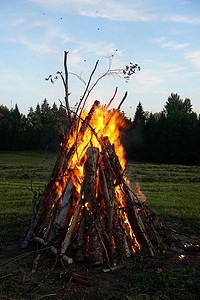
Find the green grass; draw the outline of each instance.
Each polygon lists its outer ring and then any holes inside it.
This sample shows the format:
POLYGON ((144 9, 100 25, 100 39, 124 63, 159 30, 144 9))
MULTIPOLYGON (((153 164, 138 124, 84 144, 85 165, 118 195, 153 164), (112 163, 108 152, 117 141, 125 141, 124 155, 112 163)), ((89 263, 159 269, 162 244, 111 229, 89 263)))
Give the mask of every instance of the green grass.
MULTIPOLYGON (((147 205, 151 208, 169 224, 182 233, 200 235, 200 166, 193 166, 171 165, 129 162, 126 173, 127 177, 131 183, 131 187, 135 190, 135 180, 140 183, 141 189, 147 198, 147 205)), ((41 152, 24 151, 26 152, 0 152, 0 252, 2 244, 17 243, 24 238, 29 226, 32 197, 31 186, 34 190, 42 192, 48 181, 56 159, 56 154, 46 154, 41 152)), ((106 278, 110 278, 109 284, 112 284, 113 289, 108 287, 104 298, 102 294, 102 299, 114 299, 120 294, 121 299, 195 299, 200 292, 199 288, 200 280, 200 273, 199 269, 188 266, 186 261, 186 267, 176 269, 176 263, 171 270, 171 265, 160 274, 144 268, 143 272, 133 269, 122 271, 119 277, 116 273, 105 275, 101 275, 102 271, 89 269, 93 277, 98 276, 101 286, 106 285, 106 278)), ((47 266, 45 260, 43 268, 49 273, 49 277, 53 280, 54 285, 42 276, 40 279, 40 271, 33 276, 31 272, 32 263, 34 258, 28 256, 8 266, 4 266, 0 268, 0 277, 10 273, 11 276, 0 281, 0 296, 6 296, 15 299, 39 299, 55 292, 50 289, 55 285, 61 294, 66 292, 63 288, 63 282, 59 282, 56 276, 52 278, 51 266, 47 266), (44 281, 44 285, 39 285, 40 280, 44 281)), ((79 294, 83 293, 83 288, 80 286, 66 283, 64 288, 69 288, 69 293, 66 299, 88 299, 85 297, 81 298, 77 296, 75 290, 80 287, 79 294)), ((154 259, 155 266, 157 267, 157 258, 154 259)), ((159 269, 162 262, 159 260, 159 269)), ((82 272, 81 267, 78 272, 82 272)))
POLYGON ((46 154, 42 152, 22 151, 24 152, 0 152, 0 229, 1 227, 0 235, 0 239, 6 240, 19 238, 23 234, 30 219, 30 210, 32 199, 32 194, 31 189, 42 192, 47 183, 55 161, 56 155, 54 154, 46 154))
MULTIPOLYGON (((140 183, 142 192, 147 196, 147 204, 163 218, 179 227, 183 228, 188 233, 193 233, 200 234, 200 203, 199 199, 200 191, 200 166, 169 165, 148 163, 137 163, 129 162, 126 174, 131 183, 133 189, 136 181, 140 183)), ((0 225, 1 229, 0 238, 8 238, 19 236, 24 225, 27 225, 30 217, 30 209, 32 198, 31 188, 37 191, 43 191, 47 183, 56 159, 56 154, 47 154, 43 152, 24 151, 20 152, 0 152, 0 225)))
POLYGON ((135 181, 139 181, 142 192, 147 196, 147 205, 153 209, 159 215, 165 220, 168 221, 174 225, 179 229, 184 231, 189 234, 200 234, 200 166, 167 165, 161 164, 137 163, 129 162, 127 170, 127 177, 131 182, 131 187, 135 190, 135 181))

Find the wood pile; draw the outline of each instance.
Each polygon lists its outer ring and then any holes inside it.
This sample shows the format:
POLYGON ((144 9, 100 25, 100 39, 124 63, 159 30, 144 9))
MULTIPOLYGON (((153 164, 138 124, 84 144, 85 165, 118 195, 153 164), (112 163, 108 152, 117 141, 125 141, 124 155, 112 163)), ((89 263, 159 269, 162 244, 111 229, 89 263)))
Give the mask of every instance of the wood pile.
MULTIPOLYGON (((145 196, 141 193, 134 193, 128 184, 123 170, 115 150, 115 145, 110 143, 108 136, 99 136, 95 130, 90 124, 96 110, 100 108, 100 103, 95 101, 90 111, 77 130, 77 121, 72 127, 70 132, 76 131, 76 136, 75 141, 69 144, 70 136, 61 144, 59 153, 49 182, 43 194, 41 195, 34 194, 32 206, 32 218, 30 228, 22 247, 26 247, 29 241, 32 239, 37 242, 57 256, 71 264, 73 260, 80 261, 88 261, 92 264, 102 264, 106 261, 112 267, 118 259, 132 255, 142 251, 153 256, 159 247, 162 241, 158 229, 162 228, 162 223, 156 224, 155 220, 155 216, 145 204, 145 196), (91 140, 88 142, 85 154, 81 157, 79 162, 83 167, 82 181, 77 177, 75 167, 71 169, 71 163, 83 141, 85 133, 89 131, 97 141, 100 147, 94 147, 91 140), (75 187, 78 182, 79 188, 75 187)), ((116 112, 110 114, 110 121, 116 112)))
MULTIPOLYGON (((71 125, 69 135, 63 138, 55 165, 48 184, 42 194, 33 193, 32 207, 31 212, 32 216, 29 230, 21 247, 26 248, 29 242, 33 240, 41 245, 43 251, 47 250, 70 264, 74 261, 87 262, 95 265, 107 263, 110 267, 123 258, 142 252, 152 256, 162 247, 163 236, 167 236, 166 228, 157 216, 145 204, 146 197, 141 192, 135 193, 131 189, 125 176, 125 165, 120 154, 123 146, 119 143, 120 135, 118 120, 121 116, 119 110, 127 95, 124 96, 117 109, 113 110, 108 109, 116 94, 117 90, 107 106, 101 107, 99 101, 94 102, 89 112, 84 111, 85 103, 92 89, 98 81, 89 88, 92 77, 97 67, 97 62, 75 112, 70 109, 68 98, 69 94, 68 88, 67 53, 65 52, 64 61, 65 77, 62 72, 56 72, 61 76, 65 89, 65 105, 71 125)), ((40 253, 35 259, 35 268, 40 257, 40 253)), ((110 69, 105 74, 112 73, 110 69)), ((137 68, 137 64, 131 67, 137 68)))

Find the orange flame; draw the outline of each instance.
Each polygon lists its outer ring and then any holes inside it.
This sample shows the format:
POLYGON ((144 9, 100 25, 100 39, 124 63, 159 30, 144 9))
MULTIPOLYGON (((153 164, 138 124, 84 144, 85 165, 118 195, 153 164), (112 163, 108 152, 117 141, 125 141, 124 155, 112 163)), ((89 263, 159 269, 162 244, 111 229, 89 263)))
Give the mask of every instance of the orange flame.
MULTIPOLYGON (((91 146, 99 148, 100 153, 102 151, 101 146, 98 140, 102 137, 107 136, 109 139, 111 144, 115 144, 115 150, 119 160, 122 170, 124 170, 126 161, 125 158, 125 152, 120 140, 122 135, 123 129, 124 131, 126 127, 125 116, 117 110, 109 111, 104 107, 100 107, 95 110, 94 116, 93 114, 90 125, 94 130, 96 134, 88 127, 85 133, 81 142, 79 141, 76 148, 76 152, 73 156, 68 168, 74 171, 69 174, 62 174, 62 185, 59 180, 56 184, 57 189, 56 191, 60 198, 63 192, 63 187, 68 180, 71 175, 72 180, 77 192, 80 193, 81 188, 81 184, 84 178, 84 164, 86 160, 85 156, 87 149, 91 146)), ((74 126, 75 130, 70 133, 67 144, 66 149, 66 153, 70 150, 73 145, 77 143, 77 135, 79 131, 84 120, 88 114, 88 111, 84 110, 81 115, 81 119, 77 121, 77 126, 74 126)), ((122 208, 120 212, 122 218, 128 230, 129 234, 133 241, 134 246, 132 246, 133 252, 135 252, 135 248, 140 249, 141 247, 136 238, 130 224, 128 219, 127 214, 122 208)), ((125 206, 123 198, 123 194, 119 186, 115 186, 115 190, 118 204, 120 209, 125 206)), ((85 207, 89 210, 88 203, 85 203, 85 207)), ((136 182, 138 192, 140 192, 139 184, 138 186, 136 182)), ((123 175, 125 180, 126 180, 125 175, 123 175)))

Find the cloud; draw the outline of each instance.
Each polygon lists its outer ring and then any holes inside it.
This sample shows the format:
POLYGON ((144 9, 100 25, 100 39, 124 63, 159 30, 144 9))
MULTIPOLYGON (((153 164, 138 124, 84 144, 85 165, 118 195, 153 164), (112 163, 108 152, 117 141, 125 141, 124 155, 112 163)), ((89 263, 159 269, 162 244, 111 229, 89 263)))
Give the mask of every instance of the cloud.
POLYGON ((108 0, 110 1, 95 0, 97 1, 89 0, 50 0, 52 1, 46 0, 28 0, 33 2, 46 8, 70 14, 78 14, 83 16, 99 18, 104 18, 112 20, 121 21, 140 21, 145 22, 155 20, 156 16, 152 9, 142 3, 128 0, 120 1, 108 0))
POLYGON ((196 18, 190 16, 172 15, 164 19, 166 21, 178 23, 182 23, 196 25, 200 25, 200 17, 196 17, 196 18))
POLYGON ((39 55, 50 54, 54 54, 59 52, 59 49, 57 49, 58 45, 61 47, 72 40, 67 34, 57 28, 52 26, 45 22, 41 21, 35 21, 31 23, 25 23, 24 21, 24 27, 27 29, 23 31, 23 35, 16 33, 14 34, 12 31, 12 37, 4 37, 4 41, 12 42, 14 43, 18 43, 26 47, 31 50, 34 54, 39 55))
POLYGON ((154 40, 156 44, 163 48, 170 48, 174 50, 178 50, 183 49, 189 46, 191 44, 189 43, 178 43, 174 41, 170 41, 166 42, 166 38, 164 37, 160 37, 162 38, 154 39, 154 40))
POLYGON ((33 28, 42 28, 42 30, 45 30, 45 35, 46 39, 48 42, 52 42, 54 39, 59 38, 64 43, 66 43, 72 40, 69 36, 64 33, 63 33, 56 28, 43 21, 36 21, 31 24, 32 29, 33 28))
POLYGON ((163 82, 163 80, 159 77, 154 74, 152 70, 148 69, 144 70, 143 68, 142 71, 138 73, 136 77, 135 78, 138 84, 138 85, 136 84, 134 85, 139 87, 133 92, 140 93, 150 89, 151 88, 157 86, 163 82))
POLYGON ((56 53, 59 51, 55 50, 46 44, 39 43, 35 43, 27 39, 20 37, 18 41, 17 39, 16 42, 18 42, 23 45, 24 45, 37 55, 45 54, 50 53, 56 53))
POLYGON ((91 10, 88 6, 87 9, 83 8, 79 8, 79 13, 82 15, 90 17, 99 17, 108 19, 116 21, 120 20, 121 21, 139 21, 146 22, 155 20, 156 16, 156 15, 149 10, 141 7, 137 5, 134 5, 132 1, 118 1, 120 2, 112 1, 106 1, 102 7, 101 2, 100 0, 99 3, 99 12, 97 9, 96 13, 93 9, 91 10))
POLYGON ((84 54, 90 55, 105 56, 111 55, 115 53, 115 51, 117 55, 121 55, 122 53, 122 51, 118 51, 116 52, 116 45, 113 43, 111 43, 107 44, 101 41, 93 43, 91 42, 87 42, 81 41, 80 43, 80 47, 73 51, 77 53, 81 52, 84 54))
POLYGON ((196 68, 196 69, 200 70, 200 50, 196 50, 198 51, 193 51, 186 54, 185 57, 185 58, 190 60, 196 68))

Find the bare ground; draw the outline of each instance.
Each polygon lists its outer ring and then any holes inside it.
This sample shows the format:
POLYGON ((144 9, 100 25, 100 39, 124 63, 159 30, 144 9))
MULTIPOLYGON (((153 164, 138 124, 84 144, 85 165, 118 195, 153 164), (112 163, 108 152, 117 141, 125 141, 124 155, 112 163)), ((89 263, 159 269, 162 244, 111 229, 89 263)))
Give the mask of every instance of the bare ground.
POLYGON ((199 237, 179 236, 181 242, 193 245, 185 248, 183 246, 184 254, 181 249, 173 248, 169 249, 158 254, 153 258, 141 254, 121 261, 119 269, 112 272, 103 272, 104 267, 109 269, 107 265, 95 267, 85 264, 75 263, 71 265, 67 265, 46 252, 44 253, 39 261, 37 271, 32 273, 33 262, 36 256, 37 251, 36 244, 30 244, 26 250, 22 250, 19 246, 21 242, 15 241, 0 244, 0 299, 129 299, 199 299, 200 291, 200 248, 194 245, 198 244, 199 237), (180 261, 179 257, 182 253, 186 256, 180 261))

